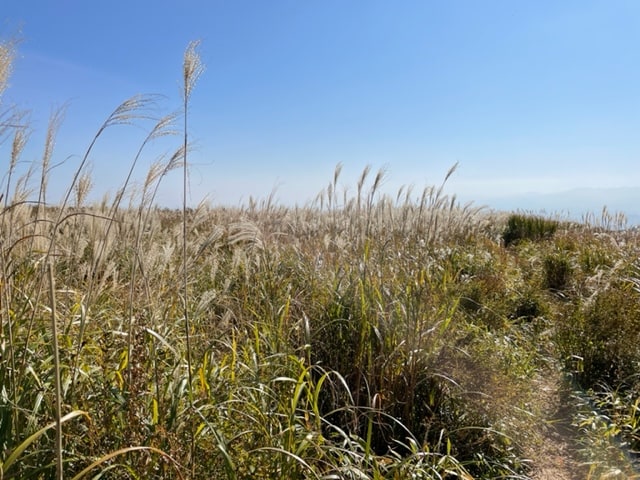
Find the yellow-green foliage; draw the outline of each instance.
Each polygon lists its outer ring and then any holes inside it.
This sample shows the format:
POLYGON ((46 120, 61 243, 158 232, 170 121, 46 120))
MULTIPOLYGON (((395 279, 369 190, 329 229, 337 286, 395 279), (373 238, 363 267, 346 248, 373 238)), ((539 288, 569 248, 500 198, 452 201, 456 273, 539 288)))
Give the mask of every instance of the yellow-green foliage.
POLYGON ((558 222, 553 220, 538 216, 521 214, 513 214, 508 217, 507 223, 502 236, 505 247, 524 240, 534 241, 552 237, 558 228, 558 222))

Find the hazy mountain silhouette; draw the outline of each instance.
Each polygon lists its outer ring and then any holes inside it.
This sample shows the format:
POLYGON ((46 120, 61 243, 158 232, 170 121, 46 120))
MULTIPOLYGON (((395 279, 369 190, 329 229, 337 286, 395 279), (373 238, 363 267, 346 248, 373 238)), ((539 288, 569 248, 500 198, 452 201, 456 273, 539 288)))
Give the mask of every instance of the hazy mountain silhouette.
POLYGON ((631 188, 581 188, 562 192, 542 194, 532 192, 523 194, 477 199, 475 203, 484 204, 493 209, 510 211, 519 210, 558 215, 578 220, 582 219, 584 215, 590 213, 599 218, 605 206, 609 213, 624 213, 628 220, 629 225, 640 225, 640 186, 631 188))

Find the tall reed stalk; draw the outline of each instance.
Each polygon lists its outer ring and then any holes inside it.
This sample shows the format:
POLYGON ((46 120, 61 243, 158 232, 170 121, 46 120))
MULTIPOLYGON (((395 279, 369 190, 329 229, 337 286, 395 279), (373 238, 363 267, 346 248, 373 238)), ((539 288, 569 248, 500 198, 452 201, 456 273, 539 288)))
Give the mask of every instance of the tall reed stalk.
MULTIPOLYGON (((79 165, 76 170, 59 208, 58 214, 50 241, 47 258, 51 257, 56 241, 56 233, 61 225, 69 218, 76 215, 67 214, 67 208, 72 194, 81 180, 93 149, 98 140, 107 129, 114 126, 129 124, 137 119, 146 118, 145 111, 153 102, 153 97, 137 95, 120 104, 101 126, 94 136, 85 152, 79 165)), ((98 259, 94 259, 85 301, 85 309, 80 321, 80 326, 76 340, 77 350, 73 367, 73 378, 69 392, 73 392, 78 375, 78 363, 80 359, 80 354, 84 344, 84 338, 86 326, 87 312, 91 305, 95 280, 95 271, 98 259)), ((35 300, 39 298, 39 290, 35 300)))
MULTIPOLYGON (((189 43, 184 55, 183 74, 183 103, 184 129, 183 152, 184 156, 183 169, 182 235, 182 245, 183 293, 186 347, 186 355, 188 375, 188 393, 190 406, 193 411, 192 358, 190 331, 190 322, 188 300, 187 239, 187 208, 188 174, 187 156, 188 152, 188 125, 189 101, 194 87, 204 68, 197 50, 200 42, 196 41, 189 43)), ((191 427, 190 432, 191 447, 190 462, 192 477, 195 476, 195 433, 191 427)))
POLYGON ((60 373, 60 364, 58 338, 57 321, 55 286, 55 278, 53 268, 53 262, 48 263, 48 273, 50 294, 51 312, 51 327, 52 343, 54 362, 55 387, 56 441, 56 480, 63 480, 64 475, 63 470, 63 458, 62 453, 63 449, 62 426, 62 391, 60 373))

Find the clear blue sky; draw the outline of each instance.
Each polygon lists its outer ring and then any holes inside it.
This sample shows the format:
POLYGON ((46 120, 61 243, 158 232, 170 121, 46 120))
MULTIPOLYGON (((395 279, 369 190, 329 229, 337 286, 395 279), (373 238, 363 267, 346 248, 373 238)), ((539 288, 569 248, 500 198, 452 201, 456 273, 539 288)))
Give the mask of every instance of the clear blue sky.
MULTIPOLYGON (((11 85, 2 101, 30 109, 34 132, 26 158, 38 158, 49 114, 53 107, 70 102, 54 153, 56 160, 70 159, 53 175, 59 190, 103 120, 121 101, 136 93, 165 94, 157 111, 166 113, 179 107, 182 54, 190 40, 201 39, 200 54, 207 69, 194 91, 190 133, 196 144, 191 175, 191 199, 195 203, 207 194, 214 203, 237 204, 250 196, 263 198, 277 186, 277 197, 284 203, 310 201, 331 179, 336 163, 344 163, 343 186, 355 188, 355 179, 367 164, 388 170, 385 189, 394 194, 399 186, 413 184, 416 190, 440 182, 450 166, 460 163, 448 189, 466 200, 528 192, 555 192, 581 187, 640 187, 640 1, 395 0, 391 1, 213 0, 114 0, 98 2, 83 0, 2 0, 0 35, 5 39, 17 33, 21 41, 11 85)), ((115 190, 124 177, 144 130, 120 127, 104 137, 92 158, 96 191, 115 190)), ((179 200, 180 179, 167 177, 161 201, 170 204, 179 200)), ((152 155, 142 161, 138 174, 143 177, 152 155)))

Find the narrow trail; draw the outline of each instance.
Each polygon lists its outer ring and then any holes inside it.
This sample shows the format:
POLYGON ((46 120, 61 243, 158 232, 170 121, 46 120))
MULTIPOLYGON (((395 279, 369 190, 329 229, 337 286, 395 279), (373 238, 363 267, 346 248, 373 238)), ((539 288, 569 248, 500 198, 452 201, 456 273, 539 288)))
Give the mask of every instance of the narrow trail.
POLYGON ((589 477, 589 468, 581 463, 578 457, 577 447, 578 431, 571 423, 576 408, 571 396, 570 390, 564 383, 560 372, 550 369, 536 380, 538 395, 540 418, 536 419, 539 426, 538 438, 528 455, 533 463, 533 471, 530 478, 534 480, 583 480, 589 477))
POLYGON ((584 458, 580 456, 579 449, 585 447, 580 444, 581 432, 571 423, 578 411, 578 403, 570 385, 565 381, 559 369, 549 368, 536 379, 536 411, 537 439, 526 453, 532 462, 531 480, 640 480, 638 466, 625 459, 625 453, 611 443, 608 449, 590 450, 591 455, 595 454, 591 464, 585 463, 584 458), (615 450, 615 460, 611 455, 611 449, 615 450))

